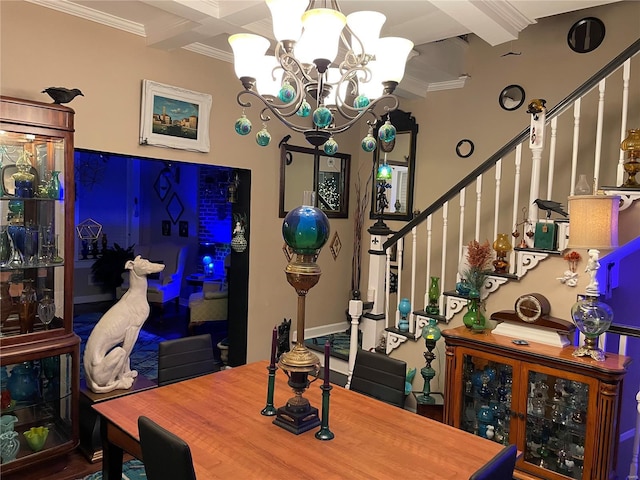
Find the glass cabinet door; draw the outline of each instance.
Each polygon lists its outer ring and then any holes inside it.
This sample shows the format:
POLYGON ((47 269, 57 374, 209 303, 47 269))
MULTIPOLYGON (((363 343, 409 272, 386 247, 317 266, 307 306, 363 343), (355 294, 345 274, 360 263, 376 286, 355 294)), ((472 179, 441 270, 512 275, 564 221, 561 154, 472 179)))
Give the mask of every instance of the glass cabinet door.
POLYGON ((569 478, 582 479, 586 437, 586 426, 590 393, 589 384, 530 369, 527 374, 528 385, 525 436, 524 462, 558 473, 569 478))
POLYGON ((505 445, 515 442, 515 438, 510 438, 511 432, 513 365, 508 363, 503 363, 478 356, 463 354, 463 387, 461 421, 460 428, 466 431, 505 445))
POLYGON ((72 441, 72 384, 73 358, 70 353, 57 355, 0 367, 1 400, 2 414, 0 418, 1 429, 0 438, 0 454, 3 465, 42 451, 55 448, 61 445, 72 441))
POLYGON ((64 297, 64 219, 63 192, 65 139, 2 131, 0 135, 0 291, 1 311, 0 316, 2 337, 22 335, 63 327, 64 297))

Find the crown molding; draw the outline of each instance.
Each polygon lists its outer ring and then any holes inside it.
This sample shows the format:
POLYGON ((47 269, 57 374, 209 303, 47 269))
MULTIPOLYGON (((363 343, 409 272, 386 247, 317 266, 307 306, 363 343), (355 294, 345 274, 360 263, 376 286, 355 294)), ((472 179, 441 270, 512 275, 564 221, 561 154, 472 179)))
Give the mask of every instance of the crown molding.
POLYGON ((146 34, 144 25, 130 21, 80 5, 64 0, 24 0, 30 3, 88 20, 110 27, 140 36, 146 37, 146 34))

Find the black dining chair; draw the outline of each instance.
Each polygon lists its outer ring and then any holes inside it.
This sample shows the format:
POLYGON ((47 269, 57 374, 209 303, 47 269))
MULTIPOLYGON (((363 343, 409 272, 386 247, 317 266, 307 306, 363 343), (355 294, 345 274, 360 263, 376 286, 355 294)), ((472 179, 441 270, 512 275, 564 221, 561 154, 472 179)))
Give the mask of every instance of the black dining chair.
POLYGON ((392 358, 380 353, 376 353, 364 350, 358 350, 349 388, 354 391, 365 394, 390 404, 403 408, 405 403, 406 362, 392 358))
POLYGON ((145 468, 146 477, 150 480, 196 480, 190 448, 188 444, 178 436, 162 427, 147 417, 141 415, 138 419, 138 425, 142 457, 145 468))
POLYGON ((517 456, 517 449, 515 445, 509 445, 505 447, 487 463, 473 474, 472 475, 469 480, 512 480, 517 456))
POLYGON ((211 337, 210 333, 165 341, 158 343, 158 385, 162 386, 214 372, 219 369, 215 362, 214 357, 211 337))

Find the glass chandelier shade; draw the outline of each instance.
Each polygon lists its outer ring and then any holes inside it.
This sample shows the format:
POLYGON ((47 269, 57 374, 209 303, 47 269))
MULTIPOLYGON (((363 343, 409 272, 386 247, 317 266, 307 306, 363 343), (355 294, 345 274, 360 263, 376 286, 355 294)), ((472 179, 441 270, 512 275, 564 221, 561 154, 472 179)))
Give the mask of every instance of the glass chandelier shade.
POLYGON ((380 164, 377 170, 376 179, 378 181, 390 181, 392 178, 392 169, 386 162, 386 158, 384 163, 380 164))
POLYGON ((283 222, 282 228, 282 232, 285 243, 297 254, 310 255, 317 255, 328 239, 330 232, 330 226, 328 218, 322 210, 314 206, 315 202, 315 192, 304 191, 303 205, 290 211, 286 216, 283 222))
MULTIPOLYGON (((325 144, 331 137, 347 130, 363 117, 367 117, 367 123, 372 126, 381 118, 398 107, 398 99, 392 94, 403 77, 407 59, 413 47, 412 41, 395 37, 379 38, 386 16, 374 11, 355 12, 346 16, 341 12, 336 0, 321 3, 328 8, 315 8, 316 0, 265 0, 272 16, 273 29, 275 40, 274 56, 266 55, 270 41, 255 34, 243 33, 230 36, 229 41, 234 54, 235 72, 245 89, 237 94, 238 104, 246 110, 252 106, 250 98, 254 97, 261 101, 260 122, 266 123, 274 116, 292 130, 303 134, 312 145, 318 147, 325 144)), ((333 142, 324 152, 335 150, 333 142)), ((367 138, 366 148, 371 148, 371 140, 367 138)))

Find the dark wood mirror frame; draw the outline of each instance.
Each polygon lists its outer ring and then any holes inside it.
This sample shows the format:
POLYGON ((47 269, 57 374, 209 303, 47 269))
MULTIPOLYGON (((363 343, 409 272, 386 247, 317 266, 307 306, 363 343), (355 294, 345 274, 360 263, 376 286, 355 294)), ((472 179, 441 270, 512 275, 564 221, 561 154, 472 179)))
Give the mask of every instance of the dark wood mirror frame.
MULTIPOLYGON (((384 212, 382 219, 392 220, 409 221, 413 218, 413 203, 415 168, 416 146, 417 141, 418 125, 411 113, 400 110, 396 110, 390 113, 390 119, 396 130, 396 142, 392 151, 387 153, 387 162, 392 168, 406 166, 407 175, 406 194, 406 208, 401 206, 401 212, 395 212, 395 201, 389 201, 389 210, 384 212), (401 140, 403 135, 409 135, 405 142, 401 140)), ((370 215, 371 219, 381 218, 377 212, 377 183, 375 177, 380 161, 384 161, 384 152, 379 144, 373 154, 373 170, 372 195, 370 215)), ((375 139, 379 128, 387 119, 386 114, 381 120, 377 122, 374 131, 375 139)), ((393 186, 389 191, 391 199, 395 198, 393 186)))
POLYGON ((325 154, 322 150, 291 145, 281 141, 280 148, 281 158, 280 175, 279 217, 284 218, 291 208, 295 208, 302 203, 304 191, 315 191, 317 207, 324 211, 328 218, 347 218, 349 202, 349 179, 351 154, 337 153, 331 156, 325 154), (325 181, 330 186, 335 183, 334 194, 337 194, 337 198, 331 199, 322 194, 322 187, 325 181))

